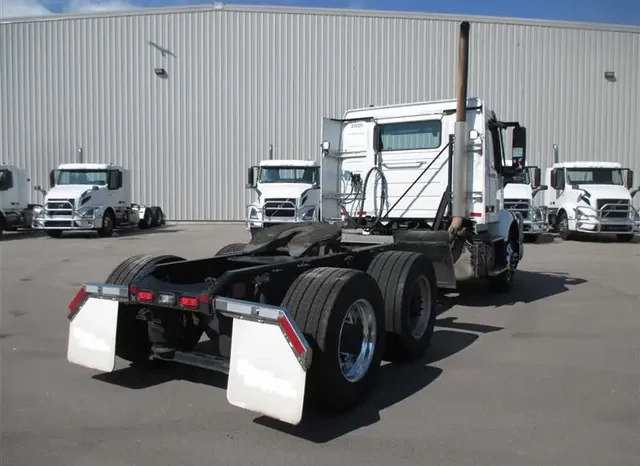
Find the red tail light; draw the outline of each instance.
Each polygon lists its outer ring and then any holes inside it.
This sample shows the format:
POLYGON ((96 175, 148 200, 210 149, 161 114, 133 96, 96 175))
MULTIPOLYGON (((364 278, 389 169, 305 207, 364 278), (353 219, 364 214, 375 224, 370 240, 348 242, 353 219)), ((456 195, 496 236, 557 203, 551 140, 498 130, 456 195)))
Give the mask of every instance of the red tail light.
POLYGON ((71 301, 68 306, 70 313, 73 313, 77 311, 80 306, 84 301, 86 296, 86 290, 84 286, 83 285, 71 301))
POLYGON ((149 291, 142 290, 137 292, 137 297, 138 301, 146 302, 150 302, 154 300, 154 296, 153 292, 149 291))
POLYGON ((179 300, 180 305, 184 307, 195 309, 199 308, 199 302, 197 298, 193 297, 186 296, 182 296, 179 300))
POLYGON ((305 354, 305 349, 304 345, 298 336, 291 323, 284 314, 281 313, 278 317, 278 323, 290 344, 295 352, 296 356, 301 357, 305 354))

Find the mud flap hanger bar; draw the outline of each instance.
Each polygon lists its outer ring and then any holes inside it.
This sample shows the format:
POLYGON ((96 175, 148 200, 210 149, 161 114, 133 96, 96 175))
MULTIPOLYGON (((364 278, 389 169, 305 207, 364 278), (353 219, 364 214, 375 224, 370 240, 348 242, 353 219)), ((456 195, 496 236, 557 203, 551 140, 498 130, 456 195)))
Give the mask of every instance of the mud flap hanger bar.
MULTIPOLYGON (((287 310, 279 307, 222 297, 216 297, 213 301, 213 308, 225 317, 247 320, 269 325, 275 325, 279 327, 303 370, 307 371, 311 365, 312 351, 310 346, 304 335, 287 310)), ((70 303, 69 308, 70 313, 68 317, 71 321, 89 297, 94 297, 109 299, 125 302, 129 302, 129 288, 125 286, 93 283, 86 283, 80 289, 70 303)))

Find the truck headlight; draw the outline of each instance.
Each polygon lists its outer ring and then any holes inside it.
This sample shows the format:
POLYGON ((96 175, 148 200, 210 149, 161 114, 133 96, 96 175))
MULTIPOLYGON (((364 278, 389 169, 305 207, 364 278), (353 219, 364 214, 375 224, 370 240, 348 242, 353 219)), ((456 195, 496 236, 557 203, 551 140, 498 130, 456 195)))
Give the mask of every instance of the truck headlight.
POLYGON ((533 214, 533 220, 534 222, 538 222, 542 221, 542 212, 538 209, 534 209, 533 214))
POLYGON ((312 220, 314 216, 316 208, 314 207, 312 207, 303 212, 302 216, 301 214, 301 219, 304 220, 312 220))
POLYGON ((252 206, 250 210, 249 217, 251 219, 258 219, 258 210, 253 207, 252 206))
POLYGON ((94 216, 96 210, 97 209, 93 207, 89 207, 87 208, 82 208, 77 211, 78 216, 85 218, 94 216))
POLYGON ((45 210, 41 207, 37 206, 33 208, 33 218, 37 219, 42 218, 45 216, 45 210))

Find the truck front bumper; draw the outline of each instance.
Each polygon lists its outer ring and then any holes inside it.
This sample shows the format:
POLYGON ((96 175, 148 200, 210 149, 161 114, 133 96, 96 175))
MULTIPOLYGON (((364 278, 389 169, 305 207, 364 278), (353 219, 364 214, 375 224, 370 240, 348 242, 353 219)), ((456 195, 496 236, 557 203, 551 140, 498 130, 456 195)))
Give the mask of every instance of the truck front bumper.
POLYGON ((627 217, 616 218, 612 218, 595 209, 589 209, 582 207, 577 207, 575 214, 575 230, 581 233, 602 234, 612 233, 615 234, 640 234, 640 217, 637 211, 633 207, 627 217))
POLYGON ((533 207, 526 211, 512 209, 511 211, 520 213, 523 217, 522 227, 524 235, 537 235, 547 233, 549 229, 548 217, 546 208, 542 207, 533 207), (525 219, 524 213, 527 214, 525 219))
POLYGON ((271 226, 304 222, 314 222, 318 220, 318 209, 310 206, 298 207, 291 207, 286 210, 288 216, 282 216, 274 215, 270 216, 266 215, 263 208, 259 208, 254 205, 249 205, 247 208, 247 214, 245 224, 247 230, 266 228, 271 226))
POLYGON ((44 210, 41 215, 34 217, 33 221, 32 228, 43 230, 91 230, 100 228, 102 222, 102 218, 95 215, 95 213, 90 216, 85 216, 79 215, 75 212, 70 216, 49 215, 44 210))

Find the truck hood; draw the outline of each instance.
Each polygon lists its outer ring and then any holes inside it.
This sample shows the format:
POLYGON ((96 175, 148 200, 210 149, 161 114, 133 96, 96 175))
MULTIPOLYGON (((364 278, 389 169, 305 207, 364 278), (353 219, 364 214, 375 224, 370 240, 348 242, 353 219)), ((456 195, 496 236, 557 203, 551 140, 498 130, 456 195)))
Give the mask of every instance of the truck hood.
POLYGON ((591 196, 591 200, 602 199, 622 199, 629 200, 631 199, 629 191, 624 186, 606 185, 599 185, 586 184, 582 185, 578 185, 579 188, 587 191, 591 196))
POLYGON ((84 192, 92 190, 92 185, 58 185, 50 189, 46 195, 45 202, 51 199, 78 199, 84 192))
POLYGON ((302 193, 312 187, 312 184, 292 183, 266 183, 258 186, 258 190, 260 191, 260 200, 274 198, 282 199, 283 198, 299 198, 302 193))
POLYGON ((506 185, 503 189, 504 199, 531 199, 532 195, 532 190, 531 185, 523 184, 512 183, 506 185))

